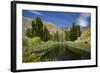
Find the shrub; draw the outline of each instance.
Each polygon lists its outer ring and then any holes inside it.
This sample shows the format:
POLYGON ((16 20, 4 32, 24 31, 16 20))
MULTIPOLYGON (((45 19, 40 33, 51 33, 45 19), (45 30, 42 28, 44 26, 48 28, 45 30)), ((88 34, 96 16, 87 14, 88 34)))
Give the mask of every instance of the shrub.
POLYGON ((30 44, 33 45, 37 45, 41 43, 41 38, 36 36, 37 37, 30 38, 30 44))
POLYGON ((85 40, 84 43, 88 44, 87 40, 86 42, 85 40))
POLYGON ((31 28, 28 28, 26 31, 26 36, 30 38, 34 37, 33 36, 31 28))
POLYGON ((23 45, 24 47, 28 47, 29 45, 29 38, 25 36, 24 38, 23 36, 23 41, 22 39, 23 45))

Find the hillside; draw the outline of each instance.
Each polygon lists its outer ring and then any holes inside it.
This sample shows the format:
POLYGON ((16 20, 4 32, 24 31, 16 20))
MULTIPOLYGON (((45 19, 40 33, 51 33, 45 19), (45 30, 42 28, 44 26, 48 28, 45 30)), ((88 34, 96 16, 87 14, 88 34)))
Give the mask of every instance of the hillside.
MULTIPOLYGON (((58 30, 59 33, 64 33, 63 30, 64 29, 62 29, 54 24, 54 23, 49 22, 45 21, 43 21, 44 27, 46 24, 46 26, 50 33, 55 32, 58 30)), ((32 19, 27 17, 23 17, 22 20, 22 24, 23 28, 22 26, 23 29, 22 30, 24 35, 24 31, 25 32, 27 28, 31 28, 32 20, 32 19)))
MULTIPOLYGON (((82 27, 81 30, 81 36, 74 42, 78 42, 83 41, 84 42, 85 41, 89 43, 90 43, 90 38, 91 34, 90 27, 82 27)), ((65 35, 64 31, 65 29, 64 28, 62 29, 61 27, 57 26, 53 23, 45 21, 43 21, 44 27, 46 24, 46 26, 50 33, 58 31, 59 33, 59 35, 63 35, 64 36, 65 35)), ((22 28, 23 34, 24 34, 27 28, 31 28, 32 20, 32 19, 27 17, 23 17, 22 20, 23 25, 22 23, 23 26, 23 30, 22 28)), ((62 37, 62 36, 60 37, 64 39, 66 37, 62 37)))
POLYGON ((90 28, 84 28, 82 32, 81 31, 81 35, 76 41, 76 42, 83 41, 84 43, 84 41, 88 43, 90 43, 91 39, 91 32, 90 28))
POLYGON ((60 29, 59 27, 52 23, 44 21, 43 24, 46 25, 46 26, 50 33, 51 32, 55 32, 60 29))
POLYGON ((32 19, 26 17, 22 17, 22 32, 23 36, 24 34, 27 29, 27 28, 31 28, 31 25, 32 19))

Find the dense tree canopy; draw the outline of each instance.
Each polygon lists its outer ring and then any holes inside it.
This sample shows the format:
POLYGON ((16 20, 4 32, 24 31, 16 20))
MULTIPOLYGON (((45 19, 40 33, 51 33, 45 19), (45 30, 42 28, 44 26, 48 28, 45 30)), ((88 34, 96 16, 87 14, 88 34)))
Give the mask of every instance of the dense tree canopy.
POLYGON ((45 25, 44 27, 43 24, 42 20, 38 17, 36 17, 32 22, 32 28, 28 28, 26 32, 26 36, 30 37, 31 38, 37 36, 41 38, 41 40, 46 41, 48 41, 50 38, 50 33, 45 25))
POLYGON ((52 38, 51 35, 46 26, 45 24, 44 26, 42 20, 38 17, 36 17, 32 22, 32 28, 28 28, 26 32, 26 36, 30 37, 31 38, 36 36, 40 37, 42 41, 47 41, 51 39, 54 41, 59 41, 57 42, 62 41, 63 41, 63 36, 65 36, 65 40, 68 41, 75 41, 81 34, 80 26, 75 24, 74 22, 72 26, 69 31, 66 27, 66 31, 65 29, 64 33, 65 31, 65 35, 62 34, 58 32, 58 29, 57 31, 52 33, 52 38))
POLYGON ((73 23, 73 24, 70 31, 70 39, 71 41, 75 41, 81 34, 80 27, 79 25, 75 25, 75 23, 73 23))

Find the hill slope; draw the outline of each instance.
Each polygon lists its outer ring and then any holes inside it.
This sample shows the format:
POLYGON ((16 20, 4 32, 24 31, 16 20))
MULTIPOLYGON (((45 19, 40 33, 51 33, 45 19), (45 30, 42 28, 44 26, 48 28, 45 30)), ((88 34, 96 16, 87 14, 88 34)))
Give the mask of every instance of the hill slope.
POLYGON ((90 28, 86 28, 81 32, 81 36, 75 41, 77 42, 81 41, 89 43, 91 42, 91 32, 90 28))
MULTIPOLYGON (((83 27, 81 28, 82 32, 81 30, 81 36, 74 42, 81 42, 79 41, 83 42, 81 41, 85 42, 84 41, 88 43, 92 42, 91 41, 91 32, 90 27, 83 27)), ((58 26, 53 23, 45 21, 43 21, 43 25, 45 26, 45 24, 50 33, 58 31, 59 33, 59 35, 63 35, 64 36, 65 35, 64 30, 66 29, 63 28, 62 30, 62 28, 58 26)), ((31 28, 32 27, 31 24, 32 26, 32 21, 33 19, 27 17, 23 17, 22 20, 22 31, 24 35, 27 28, 31 28)), ((64 38, 66 37, 62 37, 60 38, 64 38)), ((68 29, 67 28, 67 30, 68 30, 68 29)))
MULTIPOLYGON (((52 23, 51 22, 43 21, 43 25, 45 26, 45 24, 50 33, 55 32, 58 30, 58 32, 62 32, 63 34, 63 30, 59 27, 52 23)), ((31 28, 32 26, 31 27, 32 23, 32 19, 27 17, 23 17, 22 20, 22 25, 23 31, 22 29, 24 35, 24 31, 25 32, 27 28, 31 28)))

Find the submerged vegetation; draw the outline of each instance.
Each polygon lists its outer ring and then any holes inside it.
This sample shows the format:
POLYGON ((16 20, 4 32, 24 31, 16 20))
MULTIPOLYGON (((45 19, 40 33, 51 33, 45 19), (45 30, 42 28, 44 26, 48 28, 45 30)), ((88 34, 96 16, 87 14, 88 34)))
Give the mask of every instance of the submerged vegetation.
MULTIPOLYGON (((38 17, 36 18, 32 21, 31 28, 26 28, 28 29, 24 31, 25 35, 23 35, 23 62, 39 62, 52 61, 73 60, 90 59, 90 50, 91 52, 90 45, 90 40, 88 40, 86 38, 84 42, 82 38, 83 36, 85 37, 85 36, 83 32, 82 34, 81 28, 80 26, 75 24, 74 22, 72 26, 72 28, 71 26, 68 30, 68 28, 62 28, 61 30, 60 26, 58 30, 57 28, 57 30, 52 32, 48 29, 47 25, 46 25, 42 22, 41 18, 38 17)), ((89 34, 86 37, 87 37, 90 39, 90 35, 88 31, 87 33, 89 34)))

